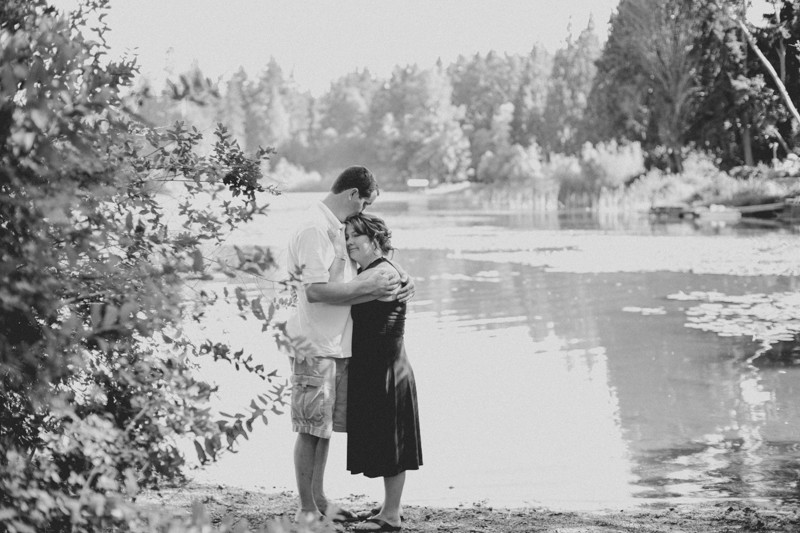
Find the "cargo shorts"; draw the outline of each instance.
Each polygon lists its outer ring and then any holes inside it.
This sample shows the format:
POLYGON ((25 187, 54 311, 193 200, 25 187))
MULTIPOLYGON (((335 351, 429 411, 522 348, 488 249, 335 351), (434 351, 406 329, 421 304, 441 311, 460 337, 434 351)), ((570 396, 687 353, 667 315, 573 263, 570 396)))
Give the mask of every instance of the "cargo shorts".
POLYGON ((333 431, 346 432, 347 376, 349 358, 309 357, 301 361, 290 357, 292 370, 291 379, 292 388, 291 401, 291 412, 292 428, 294 432, 310 434, 322 438, 330 438, 333 431))

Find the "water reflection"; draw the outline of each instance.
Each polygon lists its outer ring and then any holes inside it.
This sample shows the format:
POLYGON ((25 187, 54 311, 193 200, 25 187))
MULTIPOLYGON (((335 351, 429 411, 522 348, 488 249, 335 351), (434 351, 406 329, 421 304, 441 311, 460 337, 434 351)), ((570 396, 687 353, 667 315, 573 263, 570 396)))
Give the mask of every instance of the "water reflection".
POLYGON ((546 230, 601 230, 631 233, 661 235, 738 235, 757 234, 766 230, 794 235, 800 233, 800 225, 755 218, 743 218, 735 222, 711 221, 696 219, 656 219, 643 211, 574 209, 554 211, 512 210, 500 207, 483 207, 477 197, 454 195, 429 195, 414 193, 389 193, 382 197, 377 207, 381 212, 390 215, 399 215, 406 219, 420 216, 427 219, 440 218, 458 225, 496 225, 501 227, 546 230))
MULTIPOLYGON (((406 344, 418 381, 426 465, 408 478, 406 498, 409 503, 452 505, 485 500, 494 505, 539 505, 554 508, 617 508, 643 503, 722 498, 768 498, 778 501, 800 501, 800 368, 795 364, 797 344, 789 343, 753 358, 764 347, 744 336, 722 337, 710 332, 687 328, 687 312, 698 303, 667 298, 681 291, 735 295, 770 294, 798 289, 790 277, 711 275, 661 271, 592 272, 591 267, 570 272, 489 259, 483 252, 466 255, 429 241, 445 235, 467 240, 476 235, 493 244, 485 252, 499 252, 517 237, 508 231, 549 230, 548 239, 535 232, 535 248, 516 249, 521 255, 562 253, 557 231, 604 227, 590 238, 604 242, 616 234, 691 236, 739 231, 730 228, 700 229, 685 225, 654 225, 641 216, 616 216, 604 221, 587 214, 537 217, 438 205, 436 199, 393 201, 388 193, 375 208, 388 218, 399 242, 412 231, 419 236, 396 257, 415 276, 417 295, 410 307, 406 344)), ((294 488, 291 460, 292 437, 287 417, 280 417, 246 443, 240 453, 202 474, 212 481, 271 489, 294 488)), ((345 474, 343 438, 334 436, 327 477, 329 495, 339 498, 352 493, 380 497, 381 485, 345 474)), ((259 388, 216 370, 209 372, 222 385, 223 401, 233 404, 259 388)), ((263 354, 263 342, 245 323, 224 322, 225 333, 263 354)), ((231 240, 237 244, 270 242, 257 229, 231 240)), ((285 360, 265 353, 266 363, 286 372, 285 360)), ((616 240, 606 253, 618 255, 620 243, 616 240)))
MULTIPOLYGON (((733 294, 775 291, 785 284, 781 279, 658 273, 586 274, 551 273, 518 265, 461 261, 444 252, 419 254, 403 252, 403 260, 412 272, 445 272, 421 279, 410 331, 426 326, 424 339, 412 333, 424 358, 440 359, 456 351, 456 364, 476 371, 476 388, 490 390, 492 413, 484 413, 473 430, 523 440, 528 451, 542 460, 528 463, 532 479, 548 471, 555 461, 561 469, 571 464, 570 476, 549 480, 547 490, 530 481, 527 488, 531 500, 552 503, 558 487, 571 492, 570 504, 598 503, 611 493, 624 503, 627 498, 677 500, 689 498, 775 498, 797 500, 797 482, 785 483, 793 474, 772 475, 782 468, 796 473, 800 462, 796 447, 775 447, 778 442, 798 442, 800 418, 796 367, 782 367, 781 374, 757 369, 747 362, 760 346, 740 337, 724 338, 686 329, 686 304, 665 298, 675 290, 714 289, 733 294), (507 386, 515 391, 514 398, 531 398, 531 389, 547 392, 525 407, 528 412, 548 411, 555 414, 550 421, 528 416, 521 421, 496 393, 507 386), (474 332, 468 345, 447 345, 457 330, 474 332), (475 359, 489 357, 492 370, 475 366, 475 359), (446 339, 429 354, 429 338, 446 339), (493 347, 478 348, 481 338, 492 339, 493 347), (564 428, 590 428, 581 437, 564 428), (629 311, 659 308, 659 314, 629 311)), ((484 457, 483 471, 500 462, 494 453, 475 454, 484 457)), ((439 412, 436 421, 456 416, 461 426, 473 418, 439 412)), ((455 390, 448 393, 458 404, 462 400, 455 390)), ((438 364, 425 371, 442 372, 438 364)), ((505 443, 501 445, 503 456, 510 451, 505 443)), ((519 457, 513 449, 509 457, 519 457)))

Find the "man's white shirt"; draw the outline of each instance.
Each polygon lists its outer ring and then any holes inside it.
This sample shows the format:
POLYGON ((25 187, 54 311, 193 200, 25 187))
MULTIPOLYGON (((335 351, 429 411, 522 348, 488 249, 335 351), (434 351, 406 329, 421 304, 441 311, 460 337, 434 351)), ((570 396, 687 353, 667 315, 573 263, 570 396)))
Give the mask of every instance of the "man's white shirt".
POLYGON ((301 282, 297 289, 297 305, 287 321, 287 333, 294 339, 301 339, 306 343, 303 351, 308 348, 310 355, 345 358, 351 356, 352 332, 352 322, 349 305, 334 305, 320 302, 308 303, 305 288, 311 283, 328 282, 349 282, 356 276, 356 267, 347 254, 344 232, 344 226, 321 200, 312 206, 289 240, 287 262, 288 271, 293 272, 302 267, 301 282))

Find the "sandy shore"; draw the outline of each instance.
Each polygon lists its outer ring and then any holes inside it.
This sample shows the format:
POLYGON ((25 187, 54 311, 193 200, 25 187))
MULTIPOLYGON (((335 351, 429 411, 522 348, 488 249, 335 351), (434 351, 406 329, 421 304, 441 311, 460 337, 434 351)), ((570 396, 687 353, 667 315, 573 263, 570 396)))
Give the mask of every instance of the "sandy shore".
MULTIPOLYGON (((417 506, 404 507, 403 532, 527 532, 580 533, 644 532, 653 533, 800 532, 800 507, 792 505, 773 506, 735 501, 618 511, 594 512, 559 512, 536 508, 503 509, 477 505, 448 508, 417 506)), ((169 512, 177 519, 201 512, 198 502, 214 527, 239 531, 286 531, 296 506, 296 496, 290 492, 271 494, 215 485, 190 484, 182 487, 144 493, 137 499, 137 503, 149 509, 169 512)), ((336 504, 360 512, 373 507, 376 502, 352 496, 336 504)), ((353 531, 350 524, 343 530, 353 531)))

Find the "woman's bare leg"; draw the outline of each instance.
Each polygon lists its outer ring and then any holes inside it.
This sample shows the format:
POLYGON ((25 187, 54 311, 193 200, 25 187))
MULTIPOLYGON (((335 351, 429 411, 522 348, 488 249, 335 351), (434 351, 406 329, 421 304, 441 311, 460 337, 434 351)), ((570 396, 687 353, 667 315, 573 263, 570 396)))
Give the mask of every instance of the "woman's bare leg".
MULTIPOLYGON (((375 518, 381 519, 394 526, 401 526, 401 500, 406 476, 405 471, 395 476, 388 477, 384 477, 385 496, 383 505, 379 513, 373 516, 375 518)), ((375 523, 366 522, 354 528, 358 531, 368 531, 379 528, 375 523)))
POLYGON ((385 498, 381 514, 386 521, 394 525, 399 525, 401 521, 401 501, 406 475, 405 471, 395 476, 384 478, 385 494, 385 498))

